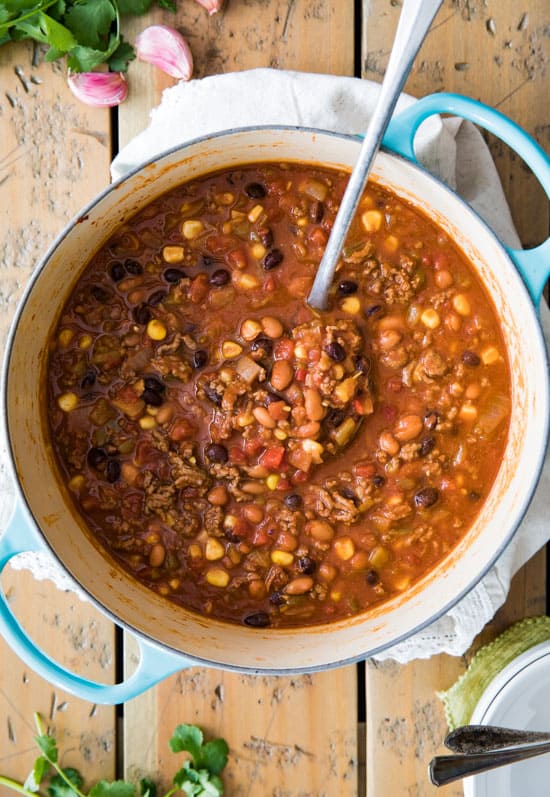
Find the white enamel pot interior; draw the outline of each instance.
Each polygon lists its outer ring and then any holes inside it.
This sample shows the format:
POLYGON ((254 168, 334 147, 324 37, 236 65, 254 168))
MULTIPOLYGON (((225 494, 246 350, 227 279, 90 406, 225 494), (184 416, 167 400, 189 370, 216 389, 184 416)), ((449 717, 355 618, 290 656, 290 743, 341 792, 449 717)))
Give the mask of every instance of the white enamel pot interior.
POLYGON ((106 613, 142 636, 201 661, 224 667, 275 672, 313 670, 369 656, 407 637, 437 618, 472 588, 505 548, 522 518, 537 481, 544 454, 548 412, 547 365, 540 329, 530 297, 507 253, 480 219, 454 194, 420 168, 393 154, 379 153, 371 177, 423 211, 450 235, 477 269, 498 310, 510 360, 513 391, 512 423, 506 453, 492 490, 470 532, 437 568, 403 594, 366 614, 328 626, 294 630, 256 629, 229 625, 190 613, 149 591, 119 568, 89 535, 73 507, 66 489, 59 478, 48 435, 42 381, 47 361, 48 341, 62 308, 83 267, 117 227, 144 205, 178 184, 220 168, 261 161, 297 161, 351 169, 361 144, 353 137, 308 130, 250 128, 200 140, 163 156, 104 192, 59 239, 37 272, 22 304, 11 338, 5 390, 9 445, 23 499, 46 542, 60 562, 106 613))

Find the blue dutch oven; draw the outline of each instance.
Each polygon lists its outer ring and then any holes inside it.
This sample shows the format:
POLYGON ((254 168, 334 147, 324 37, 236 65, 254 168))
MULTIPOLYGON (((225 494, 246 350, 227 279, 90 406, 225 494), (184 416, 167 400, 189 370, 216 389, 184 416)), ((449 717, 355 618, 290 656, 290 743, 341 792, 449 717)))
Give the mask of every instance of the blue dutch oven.
POLYGON ((511 250, 502 245, 482 220, 458 196, 417 164, 413 147, 416 131, 425 118, 445 112, 467 118, 500 137, 525 160, 550 196, 550 161, 540 147, 512 121, 484 105, 453 94, 437 94, 418 101, 392 120, 371 177, 424 212, 456 242, 476 268, 499 313, 513 376, 512 419, 506 452, 492 490, 471 530, 438 567, 403 594, 366 614, 326 626, 301 629, 253 629, 230 625, 185 611, 147 589, 117 567, 87 531, 57 473, 44 416, 44 374, 48 342, 62 308, 83 266, 123 221, 176 184, 228 166, 263 161, 294 161, 351 169, 359 152, 359 138, 317 130, 283 127, 233 130, 198 140, 168 152, 108 188, 65 229, 36 270, 21 303, 11 331, 3 375, 3 416, 18 494, 14 515, 0 540, 0 570, 16 553, 49 550, 104 614, 136 634, 142 653, 137 671, 125 682, 114 685, 94 683, 70 672, 50 658, 29 638, 10 610, 5 595, 0 595, 0 631, 15 652, 44 678, 81 697, 97 703, 118 703, 137 695, 171 673, 193 665, 211 666, 253 673, 311 672, 369 657, 415 633, 443 615, 481 579, 509 543, 522 520, 537 483, 544 458, 548 428, 549 388, 545 345, 536 313, 550 269, 550 239, 531 251, 511 250))

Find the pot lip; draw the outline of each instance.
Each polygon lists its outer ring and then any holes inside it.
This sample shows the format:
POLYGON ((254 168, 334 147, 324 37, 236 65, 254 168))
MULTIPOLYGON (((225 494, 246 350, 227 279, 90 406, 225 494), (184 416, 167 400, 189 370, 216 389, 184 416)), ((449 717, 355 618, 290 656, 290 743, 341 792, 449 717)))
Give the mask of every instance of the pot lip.
POLYGON ((434 182, 455 201, 459 202, 467 213, 471 214, 502 252, 510 265, 520 290, 523 290, 534 315, 537 344, 542 351, 546 366, 547 377, 544 381, 545 420, 540 439, 546 442, 541 448, 534 478, 529 490, 516 510, 509 531, 482 570, 474 576, 459 594, 441 606, 428 618, 418 623, 414 628, 375 648, 352 656, 322 664, 288 668, 250 667, 219 662, 189 654, 138 629, 131 623, 120 618, 91 593, 89 588, 76 579, 53 549, 31 510, 17 475, 8 421, 7 400, 9 369, 13 352, 13 344, 20 321, 36 282, 55 251, 78 223, 109 194, 150 166, 190 147, 228 136, 256 132, 297 133, 316 134, 358 143, 362 140, 360 135, 309 127, 286 125, 259 125, 232 128, 201 136, 167 149, 130 170, 102 190, 71 219, 50 245, 31 275, 19 302, 8 333, 0 380, 0 419, 5 437, 10 469, 15 485, 16 497, 42 544, 71 576, 96 608, 120 627, 128 630, 149 645, 160 647, 199 665, 251 674, 300 674, 327 670, 375 657, 417 634, 440 619, 480 583, 503 553, 517 532, 531 503, 543 470, 550 423, 549 402, 550 383, 549 370, 549 356, 537 311, 515 264, 500 240, 488 224, 460 195, 431 173, 420 163, 410 160, 388 148, 382 146, 381 151, 420 171, 425 179, 434 182))

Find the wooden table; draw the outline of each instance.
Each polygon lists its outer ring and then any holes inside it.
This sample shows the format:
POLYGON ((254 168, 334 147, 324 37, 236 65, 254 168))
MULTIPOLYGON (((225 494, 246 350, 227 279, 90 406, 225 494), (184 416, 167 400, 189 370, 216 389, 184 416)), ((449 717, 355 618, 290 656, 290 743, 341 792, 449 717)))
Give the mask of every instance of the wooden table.
MULTIPOLYGON (((252 677, 206 669, 186 670, 119 708, 90 705, 40 680, 0 641, 0 772, 24 779, 34 759, 32 712, 41 711, 65 751, 62 763, 80 768, 90 782, 101 777, 152 775, 167 783, 179 764, 166 745, 173 728, 180 722, 200 723, 207 735, 225 736, 232 751, 225 774, 226 790, 231 797, 343 797, 366 794, 370 797, 421 797, 435 793, 426 776, 427 761, 439 750, 446 729, 436 690, 448 687, 465 667, 473 651, 515 619, 545 612, 545 555, 540 552, 515 578, 508 602, 463 658, 441 656, 407 665, 368 663, 319 674, 294 677, 252 677)), ((108 182, 111 156, 147 124, 149 110, 159 101, 161 90, 174 82, 147 64, 131 64, 129 101, 111 113, 80 105, 67 90, 63 65, 43 63, 43 53, 26 44, 0 47, 0 214, 0 340, 4 340, 10 317, 37 259, 67 220, 108 182)), ((159 10, 125 24, 129 40, 150 21, 174 22, 187 36, 195 56, 197 76, 263 66, 361 76, 379 80, 383 74, 399 12, 400 0, 229 0, 225 11, 211 18, 191 0, 180 0, 177 18, 159 10)), ((446 0, 418 59, 406 89, 417 96, 440 90, 459 91, 493 105, 522 124, 547 150, 550 146, 549 88, 550 42, 548 0, 446 0)), ((88 676, 108 682, 132 664, 132 645, 103 616, 68 593, 61 593, 49 582, 37 582, 27 573, 8 571, 2 579, 15 611, 35 639, 67 665, 88 676)), ((489 141, 525 246, 541 241, 549 232, 548 204, 528 169, 500 141, 489 141)), ((461 784, 441 789, 443 795, 462 795, 461 784)))

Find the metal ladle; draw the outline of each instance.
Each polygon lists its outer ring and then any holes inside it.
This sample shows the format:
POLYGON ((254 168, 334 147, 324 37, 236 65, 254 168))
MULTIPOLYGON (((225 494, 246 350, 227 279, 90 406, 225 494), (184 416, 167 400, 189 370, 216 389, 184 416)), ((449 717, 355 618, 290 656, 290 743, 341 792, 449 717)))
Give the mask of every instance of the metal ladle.
POLYGON ((322 310, 327 308, 329 291, 344 242, 361 198, 373 162, 401 91, 420 47, 443 0, 404 0, 389 61, 375 109, 368 126, 358 159, 353 169, 308 299, 310 306, 322 310))
POLYGON ((451 732, 445 739, 445 746, 459 754, 434 757, 429 765, 429 774, 431 782, 437 786, 445 785, 459 779, 550 752, 550 733, 511 729, 494 726, 471 725, 460 727, 451 732))

